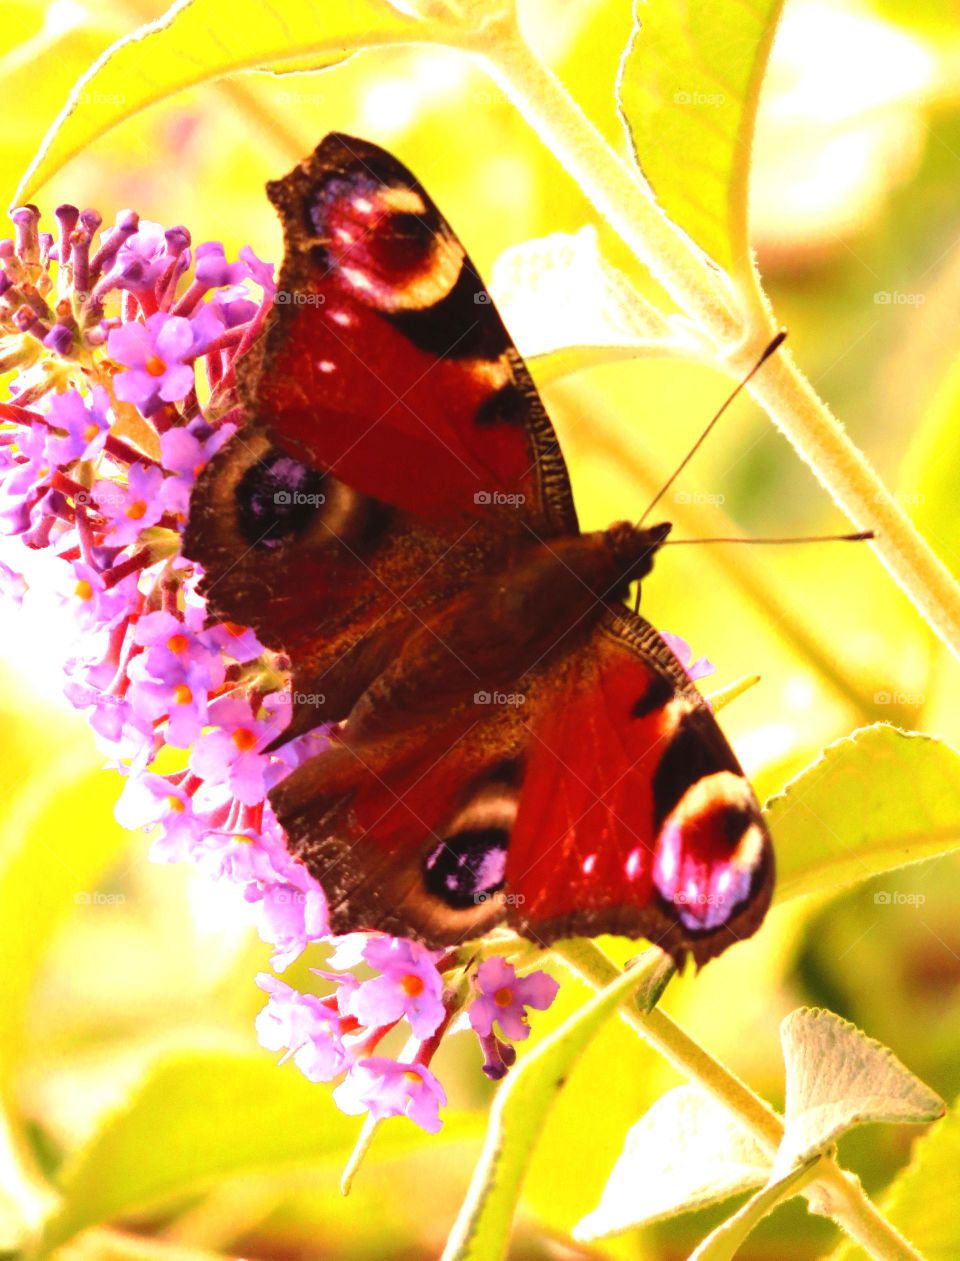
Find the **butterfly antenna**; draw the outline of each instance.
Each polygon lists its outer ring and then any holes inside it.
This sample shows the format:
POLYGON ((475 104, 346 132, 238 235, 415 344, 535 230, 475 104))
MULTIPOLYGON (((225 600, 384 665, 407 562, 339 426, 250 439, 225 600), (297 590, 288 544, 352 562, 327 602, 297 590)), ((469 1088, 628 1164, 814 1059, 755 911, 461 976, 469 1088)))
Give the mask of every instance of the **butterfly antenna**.
POLYGON ((874 532, 870 530, 846 534, 775 537, 725 537, 682 539, 667 539, 661 546, 719 543, 774 545, 833 542, 854 542, 869 541, 875 537, 874 532))
POLYGON ((738 395, 768 359, 776 352, 787 336, 787 329, 781 329, 767 346, 757 361, 744 378, 739 382, 714 415, 674 472, 648 505, 640 519, 641 526, 653 509, 673 484, 702 445, 721 417, 738 395))

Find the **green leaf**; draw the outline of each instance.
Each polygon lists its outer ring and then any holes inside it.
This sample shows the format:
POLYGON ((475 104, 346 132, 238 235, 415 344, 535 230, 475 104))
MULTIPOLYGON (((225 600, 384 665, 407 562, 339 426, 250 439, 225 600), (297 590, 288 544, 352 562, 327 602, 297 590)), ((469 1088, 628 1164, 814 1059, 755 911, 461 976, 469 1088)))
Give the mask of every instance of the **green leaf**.
POLYGON ((497 260, 492 271, 490 291, 521 353, 531 358, 539 383, 597 364, 644 356, 679 355, 694 358, 707 356, 706 346, 680 316, 667 317, 634 288, 628 278, 606 261, 600 251, 595 227, 587 225, 574 234, 559 232, 507 248, 497 260))
POLYGON ((437 35, 437 24, 417 22, 383 0, 354 0, 348 5, 332 0, 177 0, 165 15, 115 42, 76 83, 19 186, 15 202, 28 201, 39 187, 82 150, 126 118, 185 89, 237 71, 268 68, 275 71, 287 64, 299 71, 309 64, 317 69, 336 63, 354 50, 371 45, 429 40, 437 35))
POLYGON ((487 1139, 465 1200, 440 1261, 493 1261, 505 1255, 520 1187, 548 1111, 580 1054, 625 998, 635 990, 644 1006, 652 1008, 674 966, 659 950, 643 954, 638 962, 599 992, 519 1063, 500 1088, 490 1113, 487 1139))
POLYGON ((591 1241, 649 1224, 680 1212, 699 1209, 766 1183, 771 1171, 771 1158, 725 1107, 690 1084, 673 1089, 660 1097, 629 1132, 623 1150, 614 1167, 597 1208, 580 1221, 573 1232, 576 1240, 591 1241))
MULTIPOLYGON (((111 1115, 75 1157, 62 1176, 63 1205, 47 1220, 38 1245, 38 1255, 45 1255, 91 1224, 106 1223, 166 1204, 202 1190, 229 1176, 307 1166, 319 1159, 349 1152, 357 1122, 338 1111, 327 1088, 309 1082, 292 1068, 281 1070, 267 1055, 209 1051, 174 1056, 157 1064, 123 1105, 111 1115)), ((422 1138, 407 1121, 385 1127, 378 1140, 379 1152, 406 1151, 422 1138)), ((471 1119, 450 1118, 445 1131, 461 1138, 473 1128, 471 1119)))
POLYGON ((29 779, 9 808, 0 832, 0 956, 3 960, 3 1001, 0 1005, 0 1061, 9 1071, 22 1049, 21 1027, 26 1003, 54 933, 75 904, 91 897, 98 878, 131 843, 131 835, 113 821, 113 808, 120 786, 115 771, 94 771, 98 759, 92 748, 57 758, 44 773, 29 779))
POLYGON ((832 1012, 804 1007, 790 1014, 781 1024, 781 1038, 786 1069, 785 1133, 773 1167, 781 1176, 828 1149, 839 1136, 853 1127, 872 1122, 925 1123, 943 1115, 946 1104, 895 1057, 893 1052, 832 1012))
POLYGON ((745 1240, 767 1215, 781 1203, 795 1195, 812 1175, 812 1166, 803 1166, 764 1187, 748 1200, 737 1212, 718 1227, 690 1254, 689 1261, 731 1261, 745 1240))
MULTIPOLYGON (((917 1141, 910 1164, 896 1178, 878 1204, 881 1212, 912 1244, 929 1261, 955 1261, 960 1254, 960 1214, 956 1211, 960 1198, 960 1108, 956 1103, 943 1121, 917 1141)), ((832 1256, 831 1261, 864 1261, 868 1254, 850 1240, 846 1240, 832 1256)))
POLYGON ((680 0, 636 0, 634 31, 622 62, 618 88, 621 111, 639 164, 665 210, 717 264, 734 276, 748 274, 751 267, 747 214, 748 180, 753 132, 760 89, 782 4, 780 0, 680 0))
POLYGON ((828 746, 821 756, 765 805, 765 815, 775 842, 778 869, 776 895, 778 902, 809 893, 834 892, 892 869, 927 859, 960 847, 960 755, 946 743, 930 736, 902 732, 884 723, 862 729, 828 746))

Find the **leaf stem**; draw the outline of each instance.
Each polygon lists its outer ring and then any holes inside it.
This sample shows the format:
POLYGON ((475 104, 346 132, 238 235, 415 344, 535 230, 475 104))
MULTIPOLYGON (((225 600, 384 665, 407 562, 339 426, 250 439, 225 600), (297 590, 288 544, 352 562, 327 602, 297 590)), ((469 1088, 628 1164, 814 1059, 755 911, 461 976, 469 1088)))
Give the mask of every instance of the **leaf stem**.
MULTIPOLYGON (((833 1202, 825 1211, 870 1256, 888 1261, 924 1261, 922 1254, 918 1253, 871 1201, 856 1176, 842 1169, 832 1160, 822 1160, 817 1183, 828 1188, 833 1202)), ((820 1211, 815 1198, 811 1197, 811 1211, 820 1211)))
MULTIPOLYGON (((722 274, 684 233, 666 217, 641 173, 622 160, 589 120, 556 77, 533 55, 515 22, 501 22, 483 32, 483 38, 467 44, 603 216, 681 308, 695 319, 716 346, 719 365, 736 374, 749 367, 773 328, 770 307, 757 282, 734 294, 722 274)), ((872 529, 876 537, 870 546, 921 615, 956 657, 960 655, 960 588, 788 354, 782 352, 772 358, 748 388, 843 512, 860 529, 872 529)))
MULTIPOLYGON (((658 1007, 644 1011, 629 997, 622 1002, 621 1016, 636 1028, 643 1038, 682 1074, 729 1110, 773 1157, 780 1145, 785 1127, 779 1114, 728 1068, 715 1059, 658 1007)), ((857 1179, 840 1168, 832 1158, 823 1155, 818 1163, 816 1179, 802 1189, 812 1212, 829 1216, 878 1261, 924 1261, 873 1205, 857 1179)), ((590 985, 597 989, 607 987, 621 972, 591 939, 577 939, 554 944, 553 951, 590 985)))

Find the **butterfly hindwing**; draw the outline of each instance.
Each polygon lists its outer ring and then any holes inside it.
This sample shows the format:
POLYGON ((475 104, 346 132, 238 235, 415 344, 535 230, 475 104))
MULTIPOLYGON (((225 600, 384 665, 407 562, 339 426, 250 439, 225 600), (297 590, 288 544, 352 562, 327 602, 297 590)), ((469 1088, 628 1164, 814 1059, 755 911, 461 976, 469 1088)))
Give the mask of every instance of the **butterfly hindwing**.
POLYGON ((442 726, 416 726, 389 740, 349 747, 349 738, 291 775, 271 797, 295 850, 333 894, 333 924, 344 931, 359 924, 415 934, 433 945, 452 944, 503 920, 542 945, 563 936, 610 933, 649 937, 679 958, 689 952, 700 963, 756 929, 769 902, 773 870, 772 849, 754 796, 713 715, 656 631, 621 607, 610 607, 586 646, 563 655, 521 682, 517 693, 460 707, 442 726))
POLYGON ((536 939, 615 933, 650 938, 678 957, 688 951, 700 963, 757 928, 769 904, 773 872, 772 847, 753 793, 713 714, 655 630, 623 607, 611 607, 598 625, 589 646, 571 662, 552 705, 544 706, 531 728, 519 813, 511 835, 506 873, 511 923, 536 939))

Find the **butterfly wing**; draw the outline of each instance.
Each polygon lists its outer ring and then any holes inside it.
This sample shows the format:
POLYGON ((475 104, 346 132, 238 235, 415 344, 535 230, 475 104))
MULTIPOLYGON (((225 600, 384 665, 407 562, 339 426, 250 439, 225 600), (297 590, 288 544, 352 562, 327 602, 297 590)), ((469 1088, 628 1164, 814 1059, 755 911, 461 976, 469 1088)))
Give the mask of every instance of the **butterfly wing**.
POLYGON ((308 159, 267 190, 283 220, 286 254, 278 285, 276 310, 263 346, 265 369, 240 383, 253 394, 251 411, 266 421, 276 441, 293 455, 330 472, 357 491, 418 515, 444 519, 489 515, 488 508, 508 507, 540 537, 578 530, 568 479, 554 431, 529 375, 465 249, 417 180, 393 156, 363 140, 331 133, 308 159))
POLYGON ((542 707, 531 729, 518 814, 511 833, 505 877, 511 922, 523 933, 545 942, 567 936, 612 933, 650 938, 678 957, 688 952, 701 963, 757 929, 769 905, 773 878, 773 849, 753 792, 711 711, 654 628, 619 605, 608 610, 587 648, 569 664, 554 703, 542 707))
POLYGON ((284 650, 293 662, 295 692, 325 699, 298 718, 299 726, 342 718, 428 605, 447 599, 474 576, 505 564, 516 541, 578 531, 563 454, 536 390, 465 250, 422 187, 395 158, 367 142, 330 134, 312 156, 267 189, 283 220, 286 250, 274 308, 257 346, 238 363, 238 383, 250 421, 204 470, 192 497, 184 551, 206 570, 203 590, 216 617, 253 626, 266 644, 284 650))
POLYGON ((452 944, 503 920, 542 945, 565 935, 612 933, 649 938, 679 958, 689 952, 700 963, 756 930, 769 904, 773 872, 772 849, 756 800, 710 710, 654 629, 619 606, 608 609, 586 646, 554 660, 499 703, 462 706, 444 724, 414 728, 387 742, 350 747, 348 723, 346 743, 302 766, 271 795, 292 847, 331 891, 335 931, 375 927, 419 936, 432 945, 452 944))

